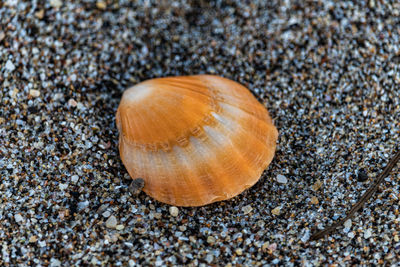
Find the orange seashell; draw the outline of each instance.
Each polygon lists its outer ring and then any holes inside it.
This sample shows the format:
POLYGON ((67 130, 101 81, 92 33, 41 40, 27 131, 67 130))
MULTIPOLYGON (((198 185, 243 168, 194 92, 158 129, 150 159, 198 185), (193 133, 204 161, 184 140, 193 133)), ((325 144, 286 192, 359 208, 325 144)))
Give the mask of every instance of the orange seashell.
POLYGON ((199 206, 231 198, 239 194, 256 183, 274 156, 278 133, 267 111, 245 87, 228 79, 210 75, 196 75, 153 79, 137 84, 124 92, 116 115, 117 125, 120 133, 119 142, 120 155, 124 164, 132 178, 142 177, 145 182, 143 190, 149 195, 159 201, 178 206, 199 206))

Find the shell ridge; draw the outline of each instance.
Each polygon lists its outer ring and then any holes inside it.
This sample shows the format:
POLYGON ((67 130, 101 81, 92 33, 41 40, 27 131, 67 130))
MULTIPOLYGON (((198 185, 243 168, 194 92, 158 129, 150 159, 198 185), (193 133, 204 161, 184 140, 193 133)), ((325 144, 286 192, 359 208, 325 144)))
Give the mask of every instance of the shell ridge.
MULTIPOLYGON (((190 182, 193 186, 192 185, 193 190, 191 191, 196 191, 195 196, 196 194, 197 201, 204 202, 207 197, 201 192, 207 192, 205 189, 204 185, 201 180, 201 177, 199 177, 197 171, 198 171, 196 167, 192 171, 190 167, 191 166, 197 166, 200 160, 201 161, 197 154, 200 153, 198 147, 195 147, 193 139, 195 137, 191 137, 190 144, 190 145, 183 148, 181 148, 183 154, 182 161, 185 166, 186 172, 189 173, 190 181, 190 182)), ((192 202, 196 202, 195 198, 192 202)))
MULTIPOLYGON (((175 145, 180 145, 178 146, 184 147, 188 144, 190 137, 196 137, 204 141, 208 138, 204 131, 204 126, 211 125, 215 124, 215 120, 213 116, 212 117, 212 112, 206 114, 203 118, 199 120, 198 124, 184 133, 179 135, 173 140, 168 140, 163 142, 145 143, 139 142, 129 137, 125 136, 125 142, 137 148, 146 150, 147 149, 154 150, 149 148, 151 147, 157 150, 168 150, 175 145)), ((160 112, 160 117, 163 118, 160 123, 165 123, 169 121, 167 116, 162 116, 160 112)))
POLYGON ((157 179, 152 179, 149 181, 153 184, 149 187, 146 187, 146 183, 143 189, 147 194, 160 201, 163 202, 175 201, 175 199, 172 199, 171 196, 174 196, 174 186, 171 186, 168 177, 171 177, 171 175, 168 175, 171 170, 171 163, 167 164, 166 159, 164 152, 155 152, 157 159, 156 158, 157 165, 155 166, 158 170, 156 175, 157 179), (168 168, 163 168, 163 166, 168 166, 168 168))
POLYGON ((275 127, 269 123, 265 121, 261 120, 255 116, 252 116, 240 109, 227 104, 226 103, 223 107, 224 111, 224 115, 233 120, 239 118, 237 117, 242 117, 244 121, 245 117, 248 120, 248 124, 242 124, 242 128, 247 129, 254 133, 255 135, 261 142, 265 143, 265 139, 270 135, 262 134, 264 132, 270 132, 265 130, 268 130, 266 129, 276 131, 275 127), (237 114, 234 114, 238 112, 242 114, 241 115, 237 114), (234 109, 234 111, 231 110, 234 109))
POLYGON ((218 164, 218 160, 216 156, 209 151, 207 143, 203 142, 196 138, 192 137, 192 144, 197 152, 195 156, 198 160, 202 162, 196 169, 196 174, 202 182, 203 187, 209 187, 211 191, 207 196, 207 203, 212 203, 213 199, 221 197, 221 192, 214 189, 215 183, 212 179, 219 176, 219 173, 214 170, 222 169, 215 166, 213 169, 208 162, 207 164, 207 160, 210 160, 210 156, 214 159, 212 161, 218 164))
MULTIPOLYGON (((186 90, 187 90, 203 97, 208 99, 212 96, 203 93, 199 91, 191 90, 181 85, 179 85, 179 86, 169 82, 165 83, 171 87, 174 87, 174 89, 179 89, 179 91, 186 90)), ((170 94, 174 96, 178 95, 181 96, 182 94, 182 92, 179 92, 179 94, 174 90, 168 90, 170 94)), ((195 100, 199 100, 193 96, 189 95, 185 95, 195 100)))
MULTIPOLYGON (((218 160, 218 164, 220 165, 222 169, 231 171, 230 176, 234 177, 243 181, 246 176, 251 176, 250 173, 252 173, 250 166, 251 166, 251 161, 236 150, 233 142, 229 138, 225 138, 223 132, 218 129, 208 128, 208 133, 213 135, 217 138, 212 139, 217 146, 230 151, 230 153, 224 158, 228 158, 228 161, 222 160, 218 160), (245 173, 242 175, 237 175, 239 168, 234 168, 242 165, 243 169, 241 173, 245 173), (237 162, 234 162, 233 157, 233 153, 239 159, 237 162), (237 164, 239 160, 244 163, 242 164, 237 164)), ((236 180, 236 187, 234 188, 235 192, 227 192, 230 194, 237 194, 238 189, 240 192, 244 190, 243 187, 237 188, 237 184, 241 184, 236 180)), ((230 182, 228 178, 228 183, 230 182)))
POLYGON ((197 75, 202 77, 204 82, 209 89, 216 92, 216 95, 220 95, 226 93, 220 88, 216 87, 213 83, 213 81, 218 80, 219 82, 223 81, 227 81, 231 84, 233 89, 230 90, 230 95, 223 97, 221 96, 218 100, 223 103, 239 108, 253 116, 257 116, 260 120, 264 120, 269 117, 268 112, 264 105, 257 101, 257 100, 251 92, 242 85, 225 78, 212 75, 197 75), (251 104, 253 107, 256 106, 257 112, 252 113, 246 109, 247 104, 251 104), (245 101, 243 99, 244 97, 256 100, 255 102, 249 100, 245 101), (254 102, 253 105, 249 102, 254 102), (250 103, 244 103, 248 102, 250 103), (241 106, 238 105, 241 104, 241 106))
MULTIPOLYGON (((252 135, 248 134, 246 135, 244 130, 239 124, 237 128, 238 129, 233 128, 233 124, 231 123, 224 123, 224 121, 221 116, 220 116, 216 119, 221 122, 220 126, 224 126, 229 133, 229 137, 236 133, 240 132, 240 134, 246 136, 246 144, 243 146, 238 146, 244 151, 246 155, 251 156, 253 165, 259 166, 264 164, 258 160, 258 158, 262 159, 261 155, 254 154, 255 152, 251 149, 249 149, 249 145, 248 144, 252 143, 256 143, 258 147, 262 147, 267 148, 267 149, 262 149, 262 151, 266 151, 270 148, 264 143, 259 140, 252 135)), ((261 154, 265 157, 265 153, 261 154)))
MULTIPOLYGON (((202 87, 207 90, 211 94, 207 94, 200 91, 194 90, 190 88, 187 86, 185 86, 181 83, 170 81, 166 81, 165 84, 170 86, 173 87, 178 88, 182 90, 187 90, 194 93, 202 95, 208 97, 210 97, 213 92, 207 87, 202 84, 202 87)), ((194 84, 197 85, 198 87, 198 84, 194 84)))
POLYGON ((258 118, 261 121, 266 122, 267 119, 271 119, 269 118, 269 114, 266 110, 262 110, 261 108, 265 109, 265 107, 259 103, 260 106, 261 107, 256 109, 261 111, 260 113, 256 112, 253 113, 239 106, 235 103, 230 102, 225 99, 221 101, 221 102, 232 107, 239 109, 244 112, 251 116, 258 118))

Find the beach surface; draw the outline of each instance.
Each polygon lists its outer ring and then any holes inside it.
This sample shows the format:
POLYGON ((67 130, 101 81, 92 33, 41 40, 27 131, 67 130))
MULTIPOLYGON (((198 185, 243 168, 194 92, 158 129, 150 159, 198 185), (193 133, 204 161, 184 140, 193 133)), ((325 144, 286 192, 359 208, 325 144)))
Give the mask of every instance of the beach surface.
POLYGON ((376 194, 355 217, 331 235, 316 241, 310 241, 311 234, 341 218, 372 183, 399 147, 400 123, 400 4, 396 1, 175 1, 119 1, 103 0, 67 1, 63 0, 29 1, 5 0, 0 3, 0 266, 153 266, 197 265, 236 266, 283 265, 287 266, 366 265, 397 264, 400 260, 399 165, 385 180, 376 194), (134 196, 129 189, 131 180, 120 159, 115 115, 123 90, 149 78, 194 74, 214 74, 234 80, 246 86, 269 111, 279 131, 279 138, 275 157, 256 185, 233 199, 197 208, 175 208, 158 202, 143 193, 134 196))

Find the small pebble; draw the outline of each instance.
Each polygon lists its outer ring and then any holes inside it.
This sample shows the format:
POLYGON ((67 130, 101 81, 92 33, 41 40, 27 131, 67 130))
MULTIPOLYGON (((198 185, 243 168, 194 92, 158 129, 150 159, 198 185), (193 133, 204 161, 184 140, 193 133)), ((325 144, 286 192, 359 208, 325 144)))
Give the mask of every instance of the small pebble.
POLYGON ((20 90, 13 88, 15 89, 13 89, 9 91, 9 95, 11 98, 15 98, 17 95, 19 91, 20 90))
POLYGON ((277 244, 275 243, 273 243, 268 246, 268 250, 272 252, 276 250, 277 248, 277 244))
POLYGON ((125 226, 121 224, 120 224, 115 227, 117 231, 118 230, 121 231, 122 230, 126 227, 125 226))
POLYGON ((266 222, 262 220, 258 220, 260 221, 257 221, 257 225, 261 228, 264 227, 265 223, 266 222))
POLYGON ((62 190, 64 190, 68 188, 68 184, 66 184, 60 183, 59 185, 59 189, 62 190))
POLYGON ((71 98, 71 99, 68 100, 68 105, 72 107, 76 107, 78 104, 75 100, 71 98))
POLYGON ((71 176, 71 180, 73 183, 77 183, 79 179, 79 176, 77 175, 73 175, 71 176))
POLYGON ((247 205, 243 207, 242 206, 242 211, 244 215, 246 215, 250 213, 253 209, 251 206, 252 205, 247 205))
POLYGON ((32 52, 34 55, 39 53, 40 51, 37 47, 33 47, 32 50, 32 52))
POLYGON ((179 213, 179 209, 176 207, 175 206, 171 206, 169 209, 170 215, 174 217, 177 217, 179 213))
POLYGON ((34 235, 33 235, 29 238, 29 242, 31 243, 35 243, 37 241, 37 237, 34 235))
POLYGON ((109 212, 108 210, 102 213, 103 218, 104 217, 107 218, 111 216, 110 210, 109 212))
POLYGON ((358 181, 363 182, 367 181, 368 180, 368 176, 366 172, 365 173, 365 169, 364 171, 363 169, 359 171, 357 177, 358 181))
POLYGON ((213 244, 215 243, 216 239, 212 236, 208 236, 207 241, 208 243, 212 245, 213 244))
POLYGON ((104 10, 107 8, 107 4, 103 1, 97 1, 96 6, 98 8, 104 10))
POLYGON ((278 175, 277 175, 276 179, 278 183, 286 184, 287 183, 287 179, 286 176, 280 174, 278 175))
POLYGON ((38 90, 32 89, 29 91, 29 95, 35 98, 40 96, 40 91, 38 90))
POLYGON ((371 229, 366 229, 368 230, 365 230, 364 234, 364 238, 367 239, 371 237, 372 236, 372 232, 371 229))
POLYGON ((235 253, 239 256, 241 256, 243 254, 243 250, 241 248, 237 248, 235 251, 235 253))
POLYGON ((133 179, 129 186, 129 191, 132 195, 133 196, 137 195, 141 192, 143 188, 145 183, 143 179, 141 178, 135 178, 137 179, 133 179))
POLYGON ((272 208, 271 213, 274 215, 280 215, 281 208, 279 207, 277 207, 273 209, 272 208))
POLYGON ((113 215, 109 217, 106 222, 106 227, 108 228, 115 229, 117 225, 117 220, 115 216, 113 215))
POLYGON ((61 0, 50 0, 50 5, 55 8, 60 8, 62 5, 63 4, 61 0))
POLYGON ((214 256, 211 254, 207 254, 206 259, 206 260, 210 265, 214 259, 214 256))
POLYGON ((355 234, 353 231, 350 232, 346 235, 350 238, 354 238, 355 234))
POLYGON ((15 221, 18 223, 25 221, 24 220, 24 219, 21 214, 17 213, 14 217, 15 221))
POLYGON ((35 16, 39 19, 43 19, 45 11, 44 13, 44 9, 40 9, 39 11, 35 12, 35 16))
POLYGON ((14 71, 15 69, 15 67, 12 61, 10 60, 8 60, 5 65, 6 70, 10 72, 14 71))
POLYGON ((344 223, 344 227, 350 229, 352 225, 352 220, 350 219, 346 220, 344 223))
POLYGON ((311 202, 310 200, 311 204, 315 204, 315 205, 319 203, 319 201, 317 197, 316 196, 312 196, 314 197, 311 197, 311 202))
POLYGON ((315 191, 317 191, 322 187, 323 183, 319 180, 317 180, 312 186, 312 190, 315 191))
POLYGON ((59 267, 61 266, 61 262, 57 259, 53 258, 50 260, 50 267, 59 267))
POLYGON ((301 238, 300 240, 304 243, 308 241, 310 237, 310 232, 308 229, 301 238))

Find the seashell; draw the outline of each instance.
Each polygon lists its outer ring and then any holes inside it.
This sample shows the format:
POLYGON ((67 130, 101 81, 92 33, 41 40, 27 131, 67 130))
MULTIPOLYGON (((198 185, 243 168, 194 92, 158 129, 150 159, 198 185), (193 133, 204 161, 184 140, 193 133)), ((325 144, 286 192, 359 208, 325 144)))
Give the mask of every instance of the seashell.
POLYGON ((120 155, 123 163, 132 178, 142 177, 145 181, 143 191, 158 201, 177 206, 200 206, 234 197, 256 183, 274 156, 278 133, 267 111, 244 86, 225 78, 209 75, 159 78, 145 81, 134 86, 125 91, 121 100, 116 117, 118 129, 120 133, 119 142, 120 155))

